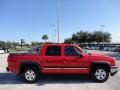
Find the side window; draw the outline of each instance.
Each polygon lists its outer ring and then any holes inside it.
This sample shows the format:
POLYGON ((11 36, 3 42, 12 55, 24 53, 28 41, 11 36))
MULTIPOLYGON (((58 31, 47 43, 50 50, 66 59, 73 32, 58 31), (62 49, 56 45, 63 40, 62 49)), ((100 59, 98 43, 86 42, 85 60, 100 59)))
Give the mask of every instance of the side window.
POLYGON ((81 53, 78 49, 73 46, 65 46, 64 51, 64 55, 67 56, 80 56, 81 54, 81 53))
POLYGON ((46 54, 44 55, 49 56, 61 56, 61 47, 59 46, 48 46, 46 50, 46 54))

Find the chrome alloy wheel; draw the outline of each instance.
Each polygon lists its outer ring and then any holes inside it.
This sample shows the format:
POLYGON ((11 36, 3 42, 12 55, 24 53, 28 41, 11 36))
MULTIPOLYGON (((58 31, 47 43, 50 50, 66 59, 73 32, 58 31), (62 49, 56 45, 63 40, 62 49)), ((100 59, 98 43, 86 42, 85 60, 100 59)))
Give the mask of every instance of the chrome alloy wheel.
POLYGON ((36 76, 35 72, 32 70, 28 70, 25 72, 25 76, 26 80, 31 81, 35 80, 36 76))
POLYGON ((107 75, 106 71, 103 69, 98 69, 97 71, 96 69, 95 75, 96 79, 101 80, 105 79, 107 75))

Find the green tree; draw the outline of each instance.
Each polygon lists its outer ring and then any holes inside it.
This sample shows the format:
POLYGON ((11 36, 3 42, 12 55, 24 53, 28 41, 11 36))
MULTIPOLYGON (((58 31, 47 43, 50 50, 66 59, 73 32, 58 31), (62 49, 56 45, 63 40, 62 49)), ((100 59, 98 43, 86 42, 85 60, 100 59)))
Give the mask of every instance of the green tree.
POLYGON ((6 42, 6 47, 9 48, 13 47, 12 46, 12 43, 9 41, 6 42))
POLYGON ((26 46, 28 48, 32 47, 29 45, 31 44, 26 43, 23 45, 26 46))
POLYGON ((104 32, 104 42, 110 43, 111 41, 111 34, 108 32, 104 32))
POLYGON ((96 31, 93 33, 94 41, 98 44, 99 44, 104 41, 103 40, 104 35, 102 31, 96 31))
POLYGON ((6 47, 6 43, 4 41, 0 41, 0 48, 5 48, 6 47))
POLYGON ((73 38, 68 38, 64 40, 64 43, 71 44, 73 42, 72 39, 73 38))
POLYGON ((105 42, 109 43, 111 40, 111 34, 108 32, 96 31, 93 33, 94 41, 98 43, 96 44, 99 44, 105 42))
POLYGON ((47 39, 48 41, 48 36, 46 34, 42 36, 42 40, 45 40, 45 43, 47 39))
POLYGON ((81 30, 81 31, 73 34, 72 36, 72 40, 77 43, 85 43, 89 40, 86 40, 91 37, 88 37, 88 32, 86 30, 85 32, 81 30))
POLYGON ((89 35, 91 35, 86 31, 82 31, 82 34, 80 31, 82 38, 81 36, 82 43, 88 43, 90 39, 91 39, 89 35))
POLYGON ((92 33, 88 32, 87 33, 87 37, 86 41, 88 44, 94 42, 94 38, 92 33))
POLYGON ((39 42, 33 42, 35 41, 31 42, 32 47, 33 46, 35 46, 39 45, 39 42))
MULTIPOLYGON (((74 33, 72 36, 71 40, 72 38, 72 42, 73 41, 77 43, 78 43, 79 39, 79 37, 78 33, 74 33)), ((68 39, 70 39, 69 37, 68 39)))
POLYGON ((108 32, 97 31, 91 32, 81 30, 81 31, 73 34, 72 37, 73 38, 64 39, 66 40, 63 42, 67 42, 71 43, 72 41, 76 43, 82 44, 83 43, 87 43, 88 44, 94 42, 96 42, 98 44, 102 43, 103 41, 109 43, 111 40, 111 34, 108 32))
POLYGON ((16 46, 19 46, 19 43, 17 42, 12 42, 12 47, 16 49, 16 46))

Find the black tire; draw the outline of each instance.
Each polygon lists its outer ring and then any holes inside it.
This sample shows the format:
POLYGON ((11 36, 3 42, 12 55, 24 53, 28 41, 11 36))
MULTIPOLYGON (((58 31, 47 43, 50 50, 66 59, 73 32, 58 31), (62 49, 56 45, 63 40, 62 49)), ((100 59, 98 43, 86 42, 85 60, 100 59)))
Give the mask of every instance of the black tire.
POLYGON ((29 67, 25 69, 23 73, 23 77, 26 82, 29 83, 34 83, 38 81, 39 76, 39 72, 36 68, 32 67, 29 67), (32 74, 27 74, 30 73, 32 74), (30 79, 31 77, 31 81, 30 79), (27 77, 27 75, 28 75, 28 76, 27 77))
POLYGON ((109 76, 109 71, 103 67, 95 67, 97 68, 93 68, 92 72, 91 70, 91 75, 90 75, 92 79, 93 80, 97 82, 102 83, 108 80, 109 76), (99 75, 97 73, 100 71, 98 70, 103 70, 103 73, 99 75), (99 76, 99 80, 98 78, 99 76), (96 74, 97 74, 97 75, 96 76, 96 74), (104 78, 103 79, 103 77, 104 77, 104 78))

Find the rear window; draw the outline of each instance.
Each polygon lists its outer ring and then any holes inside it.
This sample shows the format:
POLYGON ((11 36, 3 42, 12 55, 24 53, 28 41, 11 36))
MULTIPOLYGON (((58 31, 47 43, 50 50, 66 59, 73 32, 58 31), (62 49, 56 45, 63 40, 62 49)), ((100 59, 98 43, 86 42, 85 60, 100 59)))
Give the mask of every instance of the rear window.
POLYGON ((46 54, 44 55, 49 56, 61 56, 61 47, 59 46, 48 46, 46 50, 46 54))

